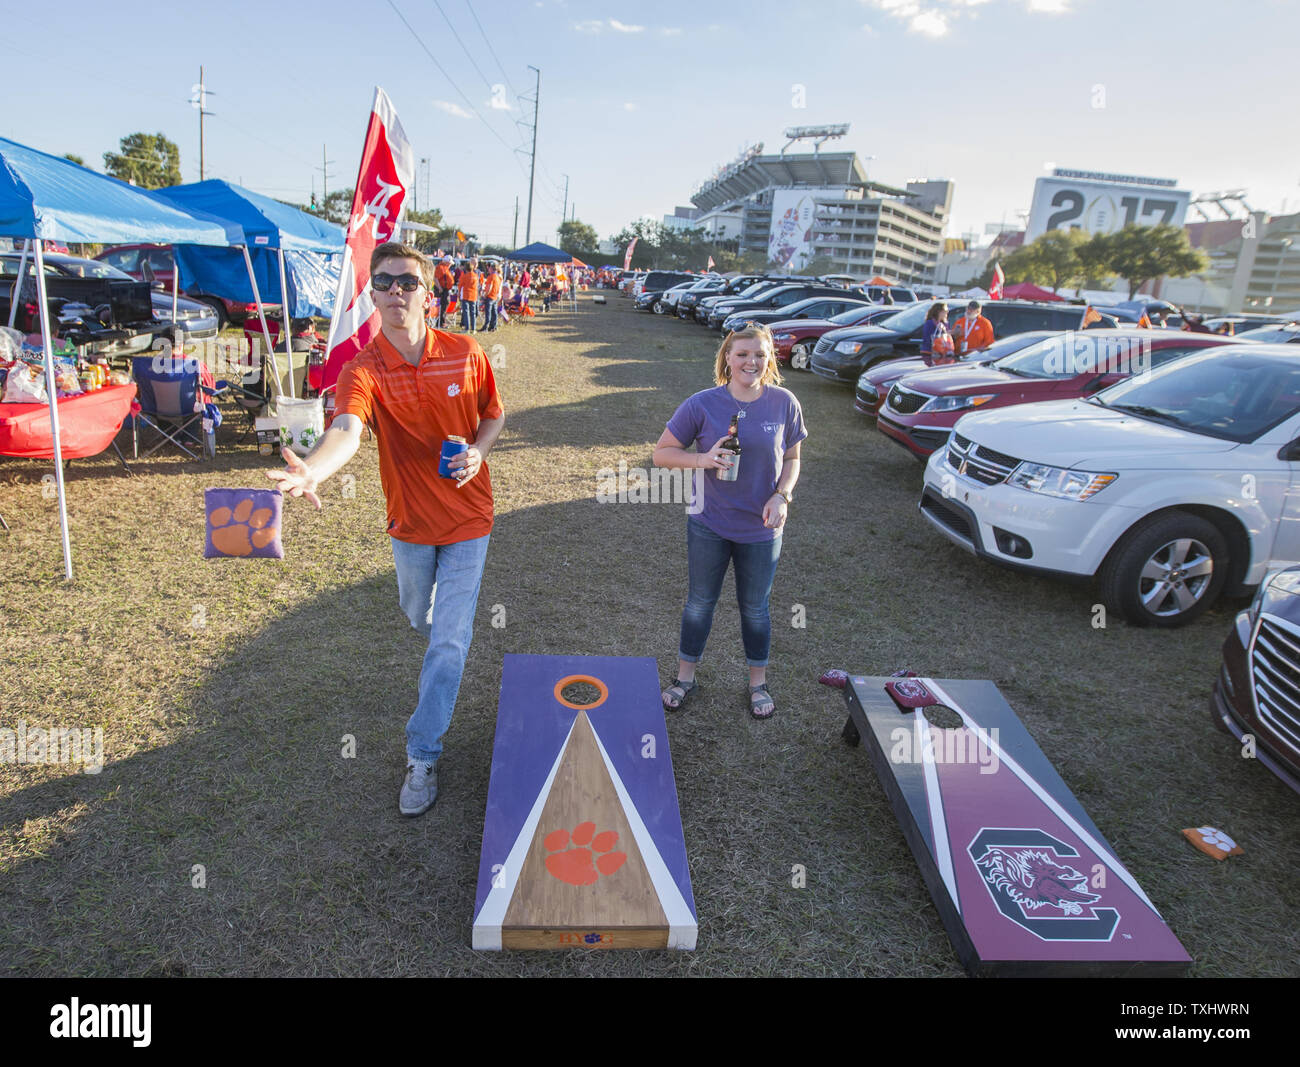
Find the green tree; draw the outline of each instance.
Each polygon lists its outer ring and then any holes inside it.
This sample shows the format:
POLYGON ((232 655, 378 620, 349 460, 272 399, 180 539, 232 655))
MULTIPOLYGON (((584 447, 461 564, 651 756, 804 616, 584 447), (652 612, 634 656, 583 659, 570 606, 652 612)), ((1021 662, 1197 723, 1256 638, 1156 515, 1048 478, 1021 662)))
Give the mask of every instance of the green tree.
POLYGON ((70 153, 65 153, 63 158, 84 167, 85 163, 84 158, 76 154, 70 153))
POLYGON ((1050 265, 1046 264, 1034 245, 1030 244, 1016 249, 1001 260, 1005 278, 1008 283, 1016 283, 1027 282, 1038 285, 1048 284, 1052 277, 1050 265))
POLYGON ((427 211, 407 211, 404 216, 405 221, 431 227, 433 231, 413 230, 404 232, 404 241, 426 254, 432 254, 445 244, 441 239, 447 227, 440 210, 435 208, 427 211))
POLYGON ((831 256, 820 255, 812 258, 800 269, 794 273, 801 275, 818 276, 836 273, 842 273, 838 268, 838 264, 831 256))
POLYGON ((1082 288, 1095 289, 1109 289, 1113 279, 1113 273, 1110 263, 1112 253, 1110 235, 1098 232, 1092 235, 1079 245, 1077 251, 1079 262, 1079 280, 1082 288))
POLYGON ((1038 268, 1038 272, 1055 291, 1079 277, 1082 271, 1079 253, 1079 248, 1087 242, 1088 238, 1080 229, 1056 230, 1045 232, 1028 247, 1038 268))
POLYGON ((144 189, 158 189, 181 183, 180 154, 178 146, 161 133, 154 134, 134 133, 120 140, 120 153, 104 153, 105 170, 109 174, 144 189))
POLYGON ((569 220, 561 223, 558 228, 558 244, 560 249, 585 260, 589 257, 595 257, 598 253, 597 249, 599 242, 598 234, 594 228, 580 221, 569 220))
POLYGON ((1183 229, 1162 223, 1154 226, 1142 226, 1131 224, 1110 235, 1109 240, 1110 253, 1108 266, 1128 283, 1130 300, 1146 281, 1163 276, 1184 277, 1206 270, 1210 263, 1203 252, 1191 246, 1183 229))

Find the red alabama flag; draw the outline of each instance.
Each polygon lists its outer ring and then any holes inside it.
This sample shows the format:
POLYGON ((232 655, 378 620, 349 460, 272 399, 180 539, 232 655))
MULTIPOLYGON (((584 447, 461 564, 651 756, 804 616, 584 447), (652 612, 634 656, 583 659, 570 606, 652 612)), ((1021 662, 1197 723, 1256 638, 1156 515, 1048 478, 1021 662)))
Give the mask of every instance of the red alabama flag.
POLYGON ((999 263, 995 265, 993 277, 989 287, 989 300, 998 300, 1002 299, 1003 291, 1003 285, 1005 278, 1004 273, 999 263))
POLYGON ((629 270, 633 253, 638 240, 638 238, 634 237, 628 246, 625 253, 624 264, 624 270, 629 270))
POLYGON ((706 270, 712 270, 715 265, 714 261, 711 255, 708 258, 707 263, 706 270))
POLYGON ((381 322, 368 286, 370 255, 377 246, 396 238, 406 196, 414 181, 415 163, 413 151, 386 93, 377 86, 348 223, 345 251, 327 342, 328 356, 321 385, 326 388, 336 383, 343 366, 378 334, 381 322))

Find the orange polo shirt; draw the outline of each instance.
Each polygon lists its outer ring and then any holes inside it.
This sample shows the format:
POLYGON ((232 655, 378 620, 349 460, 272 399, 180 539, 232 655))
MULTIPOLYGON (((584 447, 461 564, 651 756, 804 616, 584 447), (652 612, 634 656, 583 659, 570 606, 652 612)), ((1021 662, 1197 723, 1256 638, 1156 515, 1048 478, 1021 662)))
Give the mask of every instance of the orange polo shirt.
POLYGON ((461 274, 459 286, 461 298, 467 301, 476 301, 478 297, 478 292, 480 277, 478 273, 467 269, 461 274))
POLYGON ((501 295, 502 284, 500 275, 494 273, 486 276, 484 280, 485 288, 485 297, 490 300, 499 300, 501 295))
POLYGON ((981 314, 973 320, 964 315, 956 321, 950 331, 956 344, 957 354, 962 354, 982 350, 992 344, 995 338, 991 321, 981 314))
POLYGON ((435 268, 435 281, 436 285, 444 289, 451 289, 455 283, 450 269, 444 263, 439 263, 435 268))
POLYGON ((387 501, 388 533, 397 540, 426 545, 452 544, 484 536, 493 528, 493 502, 489 470, 486 461, 476 476, 458 489, 456 480, 438 476, 442 440, 453 434, 474 443, 481 420, 503 417, 504 412, 490 365, 480 345, 472 337, 429 329, 418 367, 410 364, 381 333, 343 368, 338 382, 336 414, 354 414, 377 430, 381 483, 387 501))

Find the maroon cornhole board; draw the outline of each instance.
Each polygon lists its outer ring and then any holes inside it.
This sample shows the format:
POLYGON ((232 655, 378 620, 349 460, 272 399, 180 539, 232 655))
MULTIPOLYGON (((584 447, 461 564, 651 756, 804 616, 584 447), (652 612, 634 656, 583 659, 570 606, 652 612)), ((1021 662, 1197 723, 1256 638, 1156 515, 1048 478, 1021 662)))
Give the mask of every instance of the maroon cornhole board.
POLYGON ((992 681, 851 676, 844 691, 851 715, 843 736, 854 744, 861 737, 961 962, 973 976, 1179 976, 1192 961, 1143 890, 1077 801, 992 681), (960 717, 961 726, 933 726, 923 709, 926 704, 943 706, 960 717))

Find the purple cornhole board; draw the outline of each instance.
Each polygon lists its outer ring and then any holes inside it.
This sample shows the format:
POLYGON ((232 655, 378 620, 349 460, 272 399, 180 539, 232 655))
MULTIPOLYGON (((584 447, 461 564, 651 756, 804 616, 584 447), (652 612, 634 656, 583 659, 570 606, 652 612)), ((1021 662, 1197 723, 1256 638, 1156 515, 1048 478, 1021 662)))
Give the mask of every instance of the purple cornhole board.
POLYGON ((844 695, 850 710, 846 739, 867 738, 869 755, 959 958, 973 976, 1176 976, 1185 973, 1191 959, 1148 898, 1083 809, 991 681, 918 679, 941 704, 961 716, 963 726, 949 729, 932 725, 920 709, 901 708, 884 688, 890 678, 851 676, 844 695))
MULTIPOLYGON (((505 654, 474 911, 473 946, 478 949, 501 950, 504 919, 511 898, 525 872, 523 861, 562 758, 574 732, 580 711, 557 700, 558 683, 576 676, 598 679, 609 691, 601 704, 587 716, 624 812, 628 818, 666 920, 666 948, 695 949, 697 921, 661 697, 657 661, 651 657, 602 657, 505 654)), ((598 945, 600 937, 592 933, 587 942, 598 945)))

